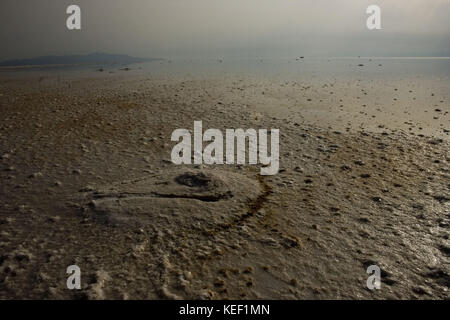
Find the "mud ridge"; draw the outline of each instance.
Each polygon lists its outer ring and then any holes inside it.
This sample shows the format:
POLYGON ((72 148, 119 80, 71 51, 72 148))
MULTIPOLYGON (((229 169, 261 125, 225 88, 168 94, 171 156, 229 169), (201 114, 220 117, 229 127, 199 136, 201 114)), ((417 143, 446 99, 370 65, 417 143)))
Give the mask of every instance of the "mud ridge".
POLYGON ((155 193, 131 193, 109 194, 93 194, 94 199, 116 199, 139 198, 158 198, 181 199, 188 199, 197 200, 205 202, 217 202, 223 200, 227 200, 233 197, 233 194, 230 191, 224 194, 214 195, 194 195, 196 194, 188 195, 165 194, 155 193))

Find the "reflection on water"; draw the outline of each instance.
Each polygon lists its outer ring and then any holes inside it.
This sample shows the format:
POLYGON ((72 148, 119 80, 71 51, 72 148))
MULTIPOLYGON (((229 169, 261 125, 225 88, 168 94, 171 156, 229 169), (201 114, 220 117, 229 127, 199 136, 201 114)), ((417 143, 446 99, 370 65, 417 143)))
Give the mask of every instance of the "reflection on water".
POLYGON ((15 69, 0 69, 0 77, 13 77, 23 75, 50 75, 66 77, 124 73, 137 74, 161 77, 167 76, 172 77, 195 78, 215 78, 236 76, 241 77, 264 77, 291 80, 299 79, 334 78, 379 79, 385 77, 390 79, 394 78, 428 77, 439 78, 449 82, 450 74, 450 58, 321 58, 299 57, 288 59, 259 59, 255 58, 229 59, 188 59, 166 60, 130 65, 128 71, 123 70, 125 65, 93 65, 15 69), (103 68, 103 72, 98 71, 103 68))
POLYGON ((284 79, 291 79, 331 77, 359 77, 366 78, 431 76, 441 78, 450 78, 450 58, 408 58, 301 58, 293 59, 237 59, 197 60, 191 59, 146 63, 139 66, 143 71, 159 75, 176 75, 198 77, 245 76, 274 77, 284 79))

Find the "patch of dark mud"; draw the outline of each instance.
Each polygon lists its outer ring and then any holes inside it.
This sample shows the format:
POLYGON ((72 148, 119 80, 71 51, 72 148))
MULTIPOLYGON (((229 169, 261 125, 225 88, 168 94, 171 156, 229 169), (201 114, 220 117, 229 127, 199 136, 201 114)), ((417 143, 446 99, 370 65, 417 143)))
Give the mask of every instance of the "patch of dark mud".
POLYGON ((182 174, 176 177, 175 181, 181 185, 187 186, 189 187, 205 189, 210 189, 212 185, 212 180, 210 176, 209 176, 204 173, 200 172, 201 173, 188 173, 182 174))
POLYGON ((261 209, 262 209, 268 198, 272 193, 272 187, 267 184, 264 180, 264 176, 258 176, 258 180, 263 191, 257 198, 250 202, 248 206, 248 210, 241 215, 234 218, 230 223, 222 224, 218 225, 211 233, 216 233, 222 231, 230 229, 237 225, 241 225, 245 223, 249 218, 253 216, 261 209))
POLYGON ((447 272, 441 269, 434 269, 429 272, 425 273, 424 276, 431 279, 435 280, 438 283, 449 288, 450 288, 450 274, 447 272))
POLYGON ((443 245, 439 246, 439 249, 444 255, 449 256, 450 256, 450 247, 448 246, 443 245))

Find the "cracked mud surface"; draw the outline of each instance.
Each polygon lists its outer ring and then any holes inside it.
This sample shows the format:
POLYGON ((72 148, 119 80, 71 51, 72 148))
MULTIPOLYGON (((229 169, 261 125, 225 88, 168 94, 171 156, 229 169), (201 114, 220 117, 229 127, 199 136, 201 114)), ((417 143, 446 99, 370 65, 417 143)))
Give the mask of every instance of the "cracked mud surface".
MULTIPOLYGON (((449 146, 448 138, 406 133, 400 130, 385 128, 376 133, 356 128, 344 131, 308 124, 299 107, 286 117, 267 112, 273 100, 256 93, 267 89, 265 84, 234 80, 187 81, 114 76, 109 78, 55 80, 19 79, 0 80, 0 102, 3 116, 0 120, 1 179, 0 194, 0 298, 129 299, 238 299, 257 298, 280 299, 383 299, 426 299, 449 298, 450 273, 449 240, 450 212, 449 146), (177 166, 170 163, 171 133, 176 128, 192 129, 194 120, 202 119, 204 128, 280 128, 281 170, 277 176, 261 177, 258 166, 177 166), (366 288, 366 267, 373 264, 382 267, 382 290, 372 292, 366 288), (82 274, 82 291, 66 290, 66 267, 73 264, 80 266, 82 274), (260 105, 249 106, 256 99, 260 105)), ((441 123, 447 123, 448 96, 438 96, 443 101, 441 123)))

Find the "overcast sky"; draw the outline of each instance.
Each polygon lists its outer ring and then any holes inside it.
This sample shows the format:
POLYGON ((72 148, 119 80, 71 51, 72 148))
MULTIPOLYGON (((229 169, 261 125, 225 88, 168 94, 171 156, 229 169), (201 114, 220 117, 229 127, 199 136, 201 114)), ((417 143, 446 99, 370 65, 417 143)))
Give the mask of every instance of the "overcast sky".
POLYGON ((123 53, 143 57, 175 58, 180 57, 221 57, 236 56, 267 57, 308 55, 325 56, 407 56, 450 55, 450 0, 35 0, 31 1, 15 0, 0 0, 0 59, 21 58, 55 54, 59 55, 96 52, 123 53), (71 4, 80 5, 82 12, 82 31, 69 31, 66 27, 66 7, 71 4), (380 5, 382 12, 382 30, 369 31, 366 27, 366 7, 371 4, 380 5))

